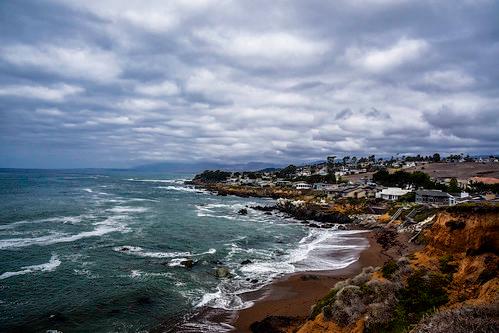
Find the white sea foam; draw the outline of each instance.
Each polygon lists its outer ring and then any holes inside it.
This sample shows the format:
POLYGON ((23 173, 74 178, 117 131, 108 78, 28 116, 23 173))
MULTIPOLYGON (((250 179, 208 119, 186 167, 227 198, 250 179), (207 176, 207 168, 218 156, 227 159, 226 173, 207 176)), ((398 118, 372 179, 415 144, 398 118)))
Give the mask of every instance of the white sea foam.
POLYGON ((181 257, 183 258, 175 258, 171 260, 168 264, 168 266, 172 267, 183 266, 182 262, 189 260, 189 258, 181 257))
POLYGON ((210 320, 203 319, 202 321, 190 322, 182 324, 180 331, 184 333, 197 333, 201 332, 206 333, 220 333, 231 332, 236 328, 231 325, 224 323, 219 323, 208 321, 210 320))
POLYGON ((208 193, 206 190, 198 189, 192 186, 175 186, 169 185, 171 186, 157 186, 156 188, 160 189, 164 189, 172 191, 178 191, 196 193, 208 193))
POLYGON ((77 216, 64 216, 32 220, 25 220, 13 222, 8 224, 0 225, 0 230, 12 229, 20 226, 25 225, 40 223, 54 223, 75 224, 80 223, 83 219, 93 217, 87 214, 77 216))
POLYGON ((100 236, 113 232, 122 232, 127 231, 126 225, 118 222, 119 217, 110 217, 100 222, 94 223, 96 227, 95 229, 88 231, 84 231, 73 235, 65 233, 53 232, 47 235, 30 238, 13 238, 0 240, 0 249, 8 249, 17 248, 35 245, 42 246, 50 245, 60 243, 73 242, 85 238, 100 236))
POLYGON ((300 240, 298 247, 290 252, 290 256, 289 262, 295 266, 298 271, 314 271, 340 269, 346 267, 357 260, 360 252, 368 246, 368 241, 362 238, 352 239, 350 235, 365 232, 363 231, 342 231, 330 229, 319 229, 311 228, 308 235, 300 240), (345 242, 352 242, 353 240, 356 244, 345 244, 345 242), (331 255, 337 253, 336 257, 331 255))
POLYGON ((159 252, 145 251, 143 248, 135 246, 119 246, 112 249, 117 252, 143 257, 160 258, 172 258, 184 256, 191 256, 191 252, 159 252))
POLYGON ((143 182, 162 183, 181 184, 182 184, 186 181, 188 181, 188 179, 141 179, 127 178, 129 179, 125 179, 125 180, 137 182, 143 182))
POLYGON ((89 188, 85 188, 82 190, 89 193, 93 193, 93 190, 89 188))
POLYGON ((5 279, 14 276, 27 274, 37 272, 49 272, 55 270, 61 263, 61 262, 56 254, 53 254, 49 262, 42 264, 22 267, 22 270, 13 272, 6 272, 0 275, 0 279, 5 279))
POLYGON ((128 200, 128 201, 132 201, 147 202, 159 202, 159 200, 152 199, 140 198, 131 198, 129 199, 128 200))
POLYGON ((120 246, 112 248, 114 251, 127 254, 141 257, 158 258, 177 258, 170 261, 170 266, 180 266, 182 261, 189 260, 184 257, 194 257, 217 253, 216 252, 216 249, 212 248, 204 252, 193 254, 191 252, 185 251, 182 252, 178 251, 167 252, 149 251, 145 250, 141 247, 135 246, 120 246))
POLYGON ((237 244, 236 241, 226 244, 230 247, 225 261, 226 261, 234 277, 220 282, 215 292, 205 293, 195 306, 206 306, 231 310, 243 309, 252 306, 252 301, 243 302, 239 295, 246 292, 257 290, 269 283, 275 278, 282 275, 302 271, 334 270, 346 267, 357 260, 362 250, 368 246, 368 242, 362 237, 352 237, 352 235, 365 231, 342 231, 331 229, 316 229, 310 228, 307 235, 300 240, 296 248, 276 254, 274 250, 246 248, 237 244), (252 263, 241 266, 232 258, 236 256, 241 257, 251 257, 252 263))
POLYGON ((140 207, 120 206, 116 206, 118 207, 114 207, 107 210, 108 211, 116 213, 140 213, 145 212, 149 209, 145 207, 140 207))
POLYGON ((200 301, 194 306, 199 307, 206 306, 210 307, 228 310, 240 310, 248 308, 253 306, 254 302, 250 301, 245 302, 236 294, 228 294, 220 289, 220 284, 216 292, 204 294, 200 301))

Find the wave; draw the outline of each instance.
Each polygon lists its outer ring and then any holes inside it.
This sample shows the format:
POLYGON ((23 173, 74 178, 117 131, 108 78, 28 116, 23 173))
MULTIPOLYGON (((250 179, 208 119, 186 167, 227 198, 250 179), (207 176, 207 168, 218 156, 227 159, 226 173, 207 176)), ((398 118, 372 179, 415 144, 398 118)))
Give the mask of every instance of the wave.
POLYGON ((161 183, 182 184, 184 184, 185 181, 189 181, 189 179, 143 179, 127 178, 129 179, 124 179, 128 181, 140 182, 144 182, 161 183))
POLYGON ((35 220, 25 220, 13 222, 8 224, 0 225, 0 230, 12 229, 19 226, 40 223, 49 223, 53 222, 67 224, 76 224, 81 222, 85 218, 89 218, 93 216, 86 214, 82 215, 74 216, 64 216, 48 218, 35 220))
POLYGON ((139 207, 121 206, 117 206, 106 210, 108 211, 116 213, 142 213, 147 211, 149 209, 145 207, 139 207))
POLYGON ((205 194, 209 192, 208 191, 200 189, 198 189, 192 186, 173 186, 169 185, 171 186, 157 186, 156 188, 160 189, 164 189, 174 191, 178 191, 196 193, 201 193, 205 194))
POLYGON ((310 229, 309 234, 300 240, 298 247, 290 252, 290 258, 289 262, 294 265, 298 271, 315 271, 341 269, 346 267, 357 260, 362 250, 366 248, 369 244, 367 240, 363 238, 351 237, 351 235, 366 232, 364 231, 343 231, 331 229, 326 230, 316 229, 310 229))
POLYGON ((240 294, 257 290, 270 283, 277 277, 297 272, 333 270, 344 268, 358 260, 361 251, 367 247, 369 243, 364 237, 351 237, 355 234, 363 233, 366 231, 343 231, 332 229, 314 229, 310 228, 307 235, 298 242, 296 247, 288 250, 273 249, 262 249, 244 248, 233 242, 228 244, 229 250, 225 261, 233 276, 232 280, 224 280, 219 283, 216 291, 205 293, 194 306, 198 307, 205 306, 229 310, 238 310, 248 308, 254 304, 250 301, 242 301, 240 294), (252 262, 242 266, 234 258, 247 258, 251 258, 252 262))
POLYGON ((101 236, 113 232, 123 232, 127 230, 126 226, 117 222, 116 217, 110 217, 100 222, 94 223, 97 227, 93 230, 81 232, 73 235, 65 233, 54 232, 48 235, 31 238, 18 238, 4 239, 0 240, 0 250, 5 249, 9 249, 25 247, 34 245, 45 246, 60 243, 73 242, 82 239, 92 237, 101 236))
POLYGON ((203 320, 201 321, 183 323, 181 326, 181 332, 186 333, 197 333, 201 332, 206 333, 222 333, 234 331, 235 327, 225 323, 212 322, 208 320, 203 320))
POLYGON ((142 257, 161 258, 171 258, 185 256, 191 256, 191 252, 157 252, 145 251, 143 248, 135 246, 121 246, 117 247, 114 247, 113 250, 114 251, 142 257))
MULTIPOLYGON (((248 308, 254 305, 254 301, 248 301, 244 302, 239 296, 235 295, 228 295, 219 287, 217 291, 212 293, 208 293, 204 294, 200 301, 196 305, 196 307, 201 307, 206 306, 214 308, 222 309, 227 310, 240 310, 248 308)), ((245 290, 240 292, 243 293, 247 291, 245 290)))
POLYGON ((49 262, 42 264, 22 267, 22 270, 13 272, 6 272, 0 275, 0 279, 5 279, 14 276, 27 274, 36 272, 40 271, 41 272, 47 272, 55 270, 61 263, 61 262, 56 254, 53 254, 49 262))
POLYGON ((94 191, 92 189, 88 188, 84 188, 83 191, 90 193, 93 193, 94 191))
MULTIPOLYGON (((134 246, 119 246, 113 248, 113 251, 141 257, 160 258, 166 258, 189 257, 193 257, 216 253, 216 249, 212 248, 204 252, 193 254, 187 251, 182 252, 178 251, 168 252, 163 252, 145 251, 142 247, 134 246)), ((187 258, 178 258, 181 260, 172 260, 173 264, 170 266, 179 266, 181 261, 188 260, 187 258)))
POLYGON ((132 201, 147 202, 160 202, 159 200, 143 198, 132 198, 128 199, 128 201, 132 201))

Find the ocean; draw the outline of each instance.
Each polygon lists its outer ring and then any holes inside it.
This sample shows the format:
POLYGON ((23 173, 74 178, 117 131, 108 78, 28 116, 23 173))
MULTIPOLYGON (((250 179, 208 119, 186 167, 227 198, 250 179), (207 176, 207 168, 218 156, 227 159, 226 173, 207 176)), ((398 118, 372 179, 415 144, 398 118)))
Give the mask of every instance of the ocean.
MULTIPOLYGON (((251 301, 241 301, 241 293, 258 289, 284 274, 302 271, 329 270, 342 268, 357 260, 361 250, 367 246, 367 240, 351 231, 311 228, 278 213, 267 214, 250 208, 247 215, 237 214, 240 209, 254 205, 272 205, 271 199, 218 196, 183 183, 193 175, 116 171, 0 170, 0 332, 146 332, 158 327, 167 328, 170 323, 179 329, 178 322, 185 322, 186 331, 196 331, 196 322, 188 322, 198 310, 204 307, 232 310, 242 309, 252 305, 251 301), (217 267, 228 267, 232 276, 227 279, 218 279, 214 273, 217 267), (187 258, 193 261, 192 269, 181 265, 187 258)), ((228 325, 219 326, 212 331, 228 330, 228 325)))

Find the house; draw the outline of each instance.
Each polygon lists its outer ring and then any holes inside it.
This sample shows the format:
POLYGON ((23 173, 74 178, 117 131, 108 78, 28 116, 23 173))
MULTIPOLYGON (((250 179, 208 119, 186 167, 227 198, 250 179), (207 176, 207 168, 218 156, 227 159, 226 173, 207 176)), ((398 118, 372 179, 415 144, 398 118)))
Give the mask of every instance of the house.
POLYGON ((229 178, 225 181, 225 183, 233 185, 238 185, 239 183, 239 178, 233 177, 229 178))
POLYGON ((257 181, 257 179, 246 178, 242 178, 240 182, 243 185, 254 185, 257 181))
POLYGON ((413 161, 409 161, 411 162, 406 162, 402 167, 402 168, 406 169, 404 168, 409 168, 416 167, 416 163, 413 161))
POLYGON ((390 188, 386 188, 381 191, 376 193, 376 198, 380 198, 386 200, 396 201, 397 200, 402 196, 412 191, 410 190, 406 190, 396 187, 388 187, 390 188))
POLYGON ((281 179, 277 179, 275 183, 277 185, 275 186, 286 187, 290 187, 292 186, 292 182, 290 181, 283 180, 281 179))
POLYGON ((328 174, 327 166, 323 166, 325 167, 322 167, 318 169, 317 169, 315 174, 323 176, 329 175, 328 174))
POLYGON ((299 168, 296 172, 296 175, 302 177, 307 177, 311 176, 311 171, 309 167, 304 167, 300 169, 299 168))
POLYGON ((261 187, 271 187, 275 185, 270 181, 268 180, 265 180, 261 179, 263 180, 258 180, 256 184, 261 187))
POLYGON ((417 203, 424 204, 447 205, 451 206, 456 204, 456 199, 451 195, 447 193, 440 190, 416 190, 416 197, 415 202, 417 203))
POLYGON ((310 184, 302 182, 298 182, 300 183, 295 183, 294 186, 297 190, 309 190, 313 187, 310 184))
POLYGON ((361 187, 356 187, 358 188, 354 188, 346 190, 341 193, 342 195, 342 197, 349 198, 354 198, 356 199, 365 198, 369 196, 369 190, 361 187))
POLYGON ((315 190, 327 190, 330 186, 330 184, 324 183, 314 183, 312 187, 315 190))

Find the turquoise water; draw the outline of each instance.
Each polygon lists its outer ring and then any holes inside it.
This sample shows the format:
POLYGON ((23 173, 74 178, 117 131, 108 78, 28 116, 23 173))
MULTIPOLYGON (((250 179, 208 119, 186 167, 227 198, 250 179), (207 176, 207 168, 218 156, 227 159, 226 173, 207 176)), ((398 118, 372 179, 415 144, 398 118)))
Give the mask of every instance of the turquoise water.
POLYGON ((238 295, 244 291, 258 289, 276 276, 301 270, 333 269, 343 267, 356 260, 360 249, 367 245, 362 237, 346 238, 351 232, 321 229, 309 229, 283 216, 251 210, 245 217, 238 214, 239 209, 256 204, 272 204, 272 200, 216 196, 183 184, 190 176, 112 171, 75 172, 63 171, 22 171, 2 170, 0 176, 0 331, 42 332, 48 330, 68 332, 139 332, 151 329, 162 323, 180 320, 203 306, 226 309, 239 309, 251 306, 251 302, 242 302, 238 295), (222 281, 214 276, 214 269, 222 265, 228 267, 234 276, 222 281), (180 261, 193 258, 195 265, 190 269, 183 267, 180 261), (253 263, 246 265, 239 264, 249 258, 253 263))

